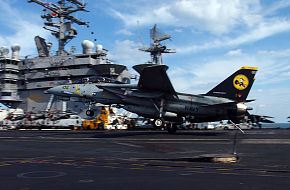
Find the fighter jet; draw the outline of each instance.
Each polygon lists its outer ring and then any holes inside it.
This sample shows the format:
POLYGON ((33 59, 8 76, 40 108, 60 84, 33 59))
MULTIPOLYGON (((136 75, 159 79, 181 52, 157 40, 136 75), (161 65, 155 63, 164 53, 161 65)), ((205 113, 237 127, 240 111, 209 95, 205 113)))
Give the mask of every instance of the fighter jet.
POLYGON ((246 113, 245 122, 247 123, 253 125, 251 126, 256 126, 260 128, 262 128, 262 124, 260 123, 276 123, 273 121, 269 119, 275 118, 274 117, 263 115, 259 115, 251 114, 248 112, 246 113))
MULTIPOLYGON (((95 83, 79 84, 63 85, 51 88, 46 92, 60 96, 86 98, 93 103, 96 102, 109 105, 115 104, 120 106, 126 110, 137 114, 144 117, 153 119, 154 126, 160 128, 166 124, 167 129, 170 133, 174 133, 177 129, 177 125, 182 123, 186 120, 193 123, 226 120, 230 120, 237 123, 244 118, 247 112, 247 106, 244 104, 252 100, 246 100, 254 81, 254 77, 258 69, 255 67, 244 66, 219 84, 211 90, 205 94, 196 95, 192 94, 180 93, 175 91, 167 74, 167 65, 141 65, 132 67, 141 74, 138 84, 95 83)), ((87 115, 94 115, 90 108, 87 111, 87 115)))

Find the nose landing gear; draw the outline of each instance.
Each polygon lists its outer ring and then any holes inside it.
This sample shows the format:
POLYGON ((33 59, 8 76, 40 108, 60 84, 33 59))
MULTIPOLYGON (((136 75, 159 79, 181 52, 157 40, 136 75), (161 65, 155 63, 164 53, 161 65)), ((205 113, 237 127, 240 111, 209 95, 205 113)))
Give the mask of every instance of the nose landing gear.
POLYGON ((88 106, 88 110, 86 110, 86 115, 91 117, 94 116, 94 112, 92 108, 94 104, 94 102, 89 102, 88 106))
POLYGON ((86 115, 89 116, 94 116, 94 111, 89 109, 90 110, 86 110, 86 115))

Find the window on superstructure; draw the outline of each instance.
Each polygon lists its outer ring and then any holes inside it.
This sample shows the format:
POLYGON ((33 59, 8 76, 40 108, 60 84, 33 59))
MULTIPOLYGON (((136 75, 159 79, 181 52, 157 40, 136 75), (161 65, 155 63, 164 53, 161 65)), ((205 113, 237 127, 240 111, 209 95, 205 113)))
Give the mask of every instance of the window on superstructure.
POLYGON ((4 96, 11 96, 13 94, 10 92, 2 92, 1 95, 4 96))

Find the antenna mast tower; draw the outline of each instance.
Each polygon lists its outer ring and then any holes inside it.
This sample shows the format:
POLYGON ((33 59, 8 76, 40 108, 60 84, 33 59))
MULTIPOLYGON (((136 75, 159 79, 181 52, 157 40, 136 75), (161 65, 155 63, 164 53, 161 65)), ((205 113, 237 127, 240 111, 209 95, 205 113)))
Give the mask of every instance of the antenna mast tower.
POLYGON ((162 53, 176 53, 175 50, 171 49, 168 49, 164 44, 163 46, 160 42, 171 38, 171 36, 167 34, 162 34, 159 32, 158 32, 156 24, 155 24, 151 30, 150 28, 150 34, 151 42, 150 47, 139 48, 139 50, 147 52, 149 52, 151 56, 152 62, 154 64, 161 65, 163 64, 162 57, 162 53))
POLYGON ((88 23, 80 20, 71 15, 72 14, 80 11, 89 12, 85 8, 86 4, 81 2, 77 0, 60 0, 56 3, 46 3, 40 0, 28 0, 29 3, 36 3, 40 5, 45 8, 44 13, 41 17, 45 20, 44 24, 46 25, 43 28, 49 31, 57 38, 58 42, 58 48, 57 55, 65 55, 69 54, 65 50, 65 45, 71 40, 76 37, 77 33, 76 29, 72 27, 72 24, 75 24, 88 26, 88 23))

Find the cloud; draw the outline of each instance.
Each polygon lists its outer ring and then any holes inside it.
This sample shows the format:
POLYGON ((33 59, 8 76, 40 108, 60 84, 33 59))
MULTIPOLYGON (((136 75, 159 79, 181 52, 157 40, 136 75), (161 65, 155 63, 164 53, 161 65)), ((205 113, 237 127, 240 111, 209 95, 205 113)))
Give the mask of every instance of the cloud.
POLYGON ((126 27, 132 27, 136 26, 138 20, 141 25, 151 25, 157 22, 160 24, 178 27, 193 27, 195 30, 206 31, 216 35, 226 34, 239 25, 252 25, 256 23, 260 20, 260 16, 255 12, 259 9, 260 5, 258 0, 207 0, 200 1, 198 0, 182 0, 180 1, 148 1, 146 5, 139 5, 132 11, 128 12, 128 9, 124 9, 124 12, 121 8, 113 9, 111 10, 111 14, 123 21, 126 27))
POLYGON ((266 15, 271 15, 277 13, 278 10, 284 9, 289 7, 290 5, 290 0, 282 0, 280 1, 276 1, 272 2, 272 3, 269 7, 264 10, 263 14, 266 15))
POLYGON ((114 60, 117 60, 119 64, 123 64, 127 66, 128 67, 130 67, 137 64, 141 64, 146 62, 149 61, 150 57, 149 55, 145 53, 138 50, 141 46, 141 44, 136 43, 130 40, 125 40, 121 41, 116 39, 114 47, 109 55, 110 58, 114 60))
POLYGON ((143 26, 147 27, 157 23, 165 26, 173 27, 177 29, 182 28, 191 29, 195 34, 196 38, 202 35, 208 34, 208 41, 204 40, 200 40, 198 45, 196 41, 191 43, 191 38, 185 43, 175 45, 178 52, 186 54, 222 48, 235 48, 245 44, 253 43, 290 30, 290 23, 289 19, 279 16, 273 17, 269 17, 269 13, 274 13, 278 10, 283 9, 289 6, 290 0, 279 1, 271 4, 261 4, 259 0, 205 0, 201 1, 197 0, 166 1, 158 0, 153 3, 143 1, 131 3, 127 0, 123 0, 124 6, 114 6, 110 10, 111 15, 121 20, 124 24, 125 30, 129 28, 143 26))
POLYGON ((241 49, 237 49, 235 50, 230 50, 229 53, 228 51, 226 55, 229 56, 241 56, 243 53, 241 49))
POLYGON ((288 31, 290 31, 290 21, 285 19, 278 19, 276 20, 271 20, 263 22, 262 22, 254 28, 248 32, 244 32, 242 35, 232 38, 227 37, 223 39, 216 39, 209 42, 205 42, 204 44, 200 45, 196 45, 182 46, 176 47, 177 51, 181 53, 186 53, 184 54, 193 53, 214 49, 225 48, 237 47, 241 45, 257 42, 258 41, 274 35, 288 31))
POLYGON ((42 28, 43 23, 40 23, 40 19, 39 15, 35 15, 27 11, 16 8, 13 4, 14 1, 7 1, 5 0, 0 2, 0 12, 1 24, 4 29, 0 33, 1 34, 0 41, 0 46, 10 46, 17 43, 21 46, 20 54, 24 56, 30 54, 36 54, 36 49, 35 44, 33 39, 37 34, 45 38, 50 34, 43 29, 42 28), (22 16, 25 15, 25 17, 22 16))
POLYGON ((259 50, 257 53, 259 54, 257 55, 270 57, 277 58, 290 58, 290 49, 286 49, 278 51, 276 50, 259 50))
MULTIPOLYGON (((287 122, 286 117, 289 116, 289 112, 286 111, 289 110, 290 105, 289 98, 290 94, 289 87, 282 87, 278 86, 274 88, 267 88, 263 89, 263 92, 259 92, 253 89, 250 93, 251 97, 255 97, 256 101, 248 105, 254 109, 251 113, 263 115, 266 115, 275 117, 273 120, 277 122, 287 122)), ((256 85, 255 83, 254 86, 256 85)))
POLYGON ((117 30, 116 34, 122 34, 128 36, 132 36, 133 34, 133 33, 126 29, 122 29, 118 31, 117 30))
POLYGON ((247 43, 255 42, 259 40, 263 39, 276 34, 288 31, 290 31, 290 24, 289 20, 283 19, 273 19, 273 20, 262 22, 259 25, 249 32, 234 39, 228 41, 227 44, 227 45, 232 46, 236 46, 247 43))

